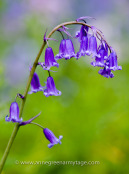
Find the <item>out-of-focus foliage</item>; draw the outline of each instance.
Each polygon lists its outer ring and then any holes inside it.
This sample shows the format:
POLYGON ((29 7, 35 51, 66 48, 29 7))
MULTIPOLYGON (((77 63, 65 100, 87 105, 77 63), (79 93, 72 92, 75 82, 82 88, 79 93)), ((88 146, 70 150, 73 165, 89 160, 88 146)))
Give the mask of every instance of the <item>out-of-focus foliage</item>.
MULTIPOLYGON (((52 1, 39 0, 17 1, 12 1, 4 0, 0 2, 0 21, 1 25, 0 30, 0 98, 0 157, 2 157, 4 151, 14 126, 14 124, 5 122, 5 116, 8 114, 10 105, 18 92, 23 94, 29 73, 29 65, 32 64, 42 43, 43 35, 47 28, 49 31, 60 22, 71 20, 81 16, 88 15, 98 19, 95 21, 90 21, 90 24, 95 25, 103 31, 106 38, 115 49, 118 54, 118 59, 119 65, 122 65, 123 70, 114 72, 115 77, 112 79, 106 79, 98 74, 99 68, 95 68, 90 65, 90 57, 81 57, 78 61, 74 59, 68 60, 59 60, 59 67, 58 72, 51 72, 56 84, 57 89, 62 90, 62 95, 58 97, 53 96, 46 98, 42 92, 28 96, 23 116, 24 121, 36 115, 41 111, 41 115, 35 121, 44 126, 52 130, 56 136, 63 135, 62 144, 59 144, 50 149, 47 146, 48 142, 45 138, 41 129, 33 125, 28 125, 20 128, 5 165, 3 172, 7 174, 16 173, 20 174, 25 173, 31 174, 42 173, 57 173, 66 174, 91 173, 107 174, 111 173, 116 174, 129 172, 129 117, 129 92, 129 60, 128 62, 129 51, 128 47, 129 41, 129 36, 128 32, 129 25, 128 21, 129 13, 127 6, 129 7, 129 2, 125 0, 105 1, 99 0, 99 2, 94 0, 88 1, 67 1, 63 2, 58 0, 52 1), (21 161, 100 161, 100 165, 88 166, 54 165, 50 166, 46 165, 25 165, 15 164, 16 160, 21 161)), ((36 70, 40 78, 41 84, 44 85, 48 75, 47 71, 43 71, 39 66, 36 70)), ((56 55, 58 52, 59 42, 50 41, 49 43, 52 47, 56 55)), ((56 33, 52 36, 60 41, 59 33, 56 33)), ((77 52, 78 48, 77 39, 74 43, 77 52)), ((75 36, 75 29, 74 29, 71 33, 75 36)), ((43 61, 44 51, 40 60, 43 61)), ((80 29, 76 25, 76 29, 80 29)), ((18 102, 20 106, 20 98, 18 102)), ((57 70, 55 67, 53 70, 57 70)))

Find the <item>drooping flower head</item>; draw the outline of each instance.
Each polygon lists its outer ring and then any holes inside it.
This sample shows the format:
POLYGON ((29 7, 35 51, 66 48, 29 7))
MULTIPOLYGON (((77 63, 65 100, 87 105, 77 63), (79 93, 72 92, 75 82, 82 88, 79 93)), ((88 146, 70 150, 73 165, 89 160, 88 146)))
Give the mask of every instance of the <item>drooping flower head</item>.
POLYGON ((81 57, 82 56, 83 56, 87 55, 88 43, 88 37, 84 36, 83 37, 80 44, 80 48, 79 53, 78 51, 76 57, 77 55, 77 59, 81 57))
POLYGON ((69 59, 73 57, 76 57, 75 50, 74 52, 74 47, 72 41, 69 39, 63 39, 60 44, 59 51, 59 55, 58 53, 55 57, 55 59, 63 59, 61 58, 69 59))
POLYGON ((120 70, 123 68, 120 66, 118 66, 117 59, 117 55, 113 48, 111 47, 112 52, 110 54, 106 63, 106 67, 107 69, 115 71, 116 70, 120 70))
POLYGON ((108 48, 106 42, 104 47, 104 43, 101 43, 100 47, 97 54, 98 54, 95 58, 95 63, 94 61, 90 63, 92 64, 91 65, 100 67, 104 67, 105 65, 105 61, 108 57, 108 48))
POLYGON ((22 118, 19 118, 19 107, 17 103, 16 102, 12 102, 10 108, 10 112, 9 110, 10 114, 8 118, 8 114, 5 118, 5 120, 9 122, 12 121, 12 122, 16 122, 21 123, 22 122, 22 118))
POLYGON ((47 79, 46 88, 44 91, 44 95, 47 97, 50 96, 54 96, 52 95, 57 96, 61 95, 61 91, 57 90, 55 85, 54 80, 52 77, 48 77, 47 79))
POLYGON ((45 55, 45 62, 43 63, 39 63, 43 68, 44 70, 48 70, 53 66, 59 67, 59 65, 56 61, 54 57, 54 55, 53 51, 51 47, 47 47, 49 48, 46 48, 45 55))
POLYGON ((53 132, 47 128, 46 127, 43 131, 43 132, 45 136, 50 142, 50 144, 48 144, 49 149, 50 148, 54 146, 54 145, 59 143, 60 145, 61 143, 61 141, 60 141, 63 137, 64 136, 59 136, 59 139, 55 136, 53 132))
POLYGON ((31 81, 31 91, 27 93, 30 94, 35 93, 39 91, 43 91, 43 89, 44 87, 40 85, 39 77, 38 76, 36 72, 35 74, 34 72, 33 77, 31 81))

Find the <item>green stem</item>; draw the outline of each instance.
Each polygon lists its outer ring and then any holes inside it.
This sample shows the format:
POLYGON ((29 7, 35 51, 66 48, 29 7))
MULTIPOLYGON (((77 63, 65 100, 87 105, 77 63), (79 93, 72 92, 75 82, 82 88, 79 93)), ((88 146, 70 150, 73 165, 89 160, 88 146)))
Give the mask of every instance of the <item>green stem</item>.
MULTIPOLYGON (((35 60, 32 67, 28 80, 26 88, 24 94, 24 99, 22 99, 22 103, 21 104, 19 117, 21 118, 22 116, 22 112, 23 114, 24 107, 27 97, 28 92, 32 78, 38 63, 38 61, 46 44, 46 42, 43 42, 43 43, 35 60)), ((5 163, 10 150, 14 140, 16 136, 19 129, 19 125, 17 122, 16 124, 13 131, 11 136, 9 140, 6 148, 1 161, 0 166, 0 173, 1 173, 5 163)), ((90 29, 91 27, 91 26, 87 24, 82 22, 72 21, 70 22, 66 22, 61 24, 57 26, 51 31, 47 37, 48 38, 50 38, 54 32, 58 29, 63 26, 76 24, 88 26, 90 29)), ((101 35, 100 33, 97 34, 101 35)))
POLYGON ((44 129, 44 127, 37 123, 33 122, 29 123, 32 124, 36 125, 41 128, 44 129))
POLYGON ((19 127, 19 126, 17 123, 14 128, 11 136, 9 140, 6 148, 3 156, 0 164, 0 173, 1 173, 6 160, 8 155, 13 142, 17 134, 19 127))

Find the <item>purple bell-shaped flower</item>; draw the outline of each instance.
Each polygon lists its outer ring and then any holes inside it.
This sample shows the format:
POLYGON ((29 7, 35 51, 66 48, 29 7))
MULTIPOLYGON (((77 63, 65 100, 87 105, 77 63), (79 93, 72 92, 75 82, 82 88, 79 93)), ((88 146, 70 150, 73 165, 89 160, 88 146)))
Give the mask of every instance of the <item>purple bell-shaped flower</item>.
POLYGON ((54 96, 52 95, 57 96, 61 95, 61 91, 57 90, 55 86, 54 79, 52 77, 48 77, 47 79, 46 88, 44 91, 44 95, 47 97, 50 96, 54 96))
POLYGON ((106 47, 104 47, 103 43, 102 43, 98 52, 98 56, 95 57, 95 63, 94 61, 90 63, 92 64, 91 65, 100 67, 104 67, 105 65, 105 61, 108 57, 108 48, 106 47))
POLYGON ((78 51, 76 57, 77 55, 77 59, 81 57, 82 56, 83 56, 87 55, 88 51, 87 53, 88 45, 88 37, 84 36, 83 37, 80 44, 80 48, 79 53, 78 51))
POLYGON ((45 55, 45 62, 43 63, 37 63, 40 64, 43 68, 45 70, 49 70, 52 66, 56 66, 58 69, 59 65, 56 61, 54 57, 54 55, 53 51, 51 47, 47 47, 49 48, 46 48, 45 55))
POLYGON ((113 71, 117 70, 121 70, 123 68, 120 66, 118 66, 117 60, 117 56, 115 51, 114 51, 111 47, 112 51, 110 54, 106 63, 106 69, 113 70, 113 71))
POLYGON ((34 72, 33 77, 31 81, 31 91, 27 93, 30 94, 35 93, 39 91, 43 91, 43 89, 44 87, 40 85, 39 77, 38 76, 36 72, 35 74, 34 72))
POLYGON ((63 39, 60 44, 59 50, 59 54, 56 55, 55 58, 56 59, 58 60, 59 59, 65 58, 66 60, 72 58, 72 57, 76 57, 75 50, 74 52, 74 47, 72 41, 69 39, 63 39))
POLYGON ((43 132, 45 136, 50 142, 50 144, 48 144, 49 149, 50 148, 54 146, 54 145, 59 143, 60 145, 61 143, 61 141, 60 141, 63 137, 64 136, 59 136, 59 139, 55 136, 53 132, 47 128, 46 127, 43 131, 43 132))
POLYGON ((93 57, 98 56, 97 51, 97 41, 95 36, 91 36, 89 39, 88 50, 87 51, 87 55, 91 55, 92 53, 92 58, 95 58, 93 57))
POLYGON ((33 117, 27 121, 23 122, 22 123, 22 118, 19 118, 19 107, 17 103, 18 102, 12 102, 10 108, 10 112, 9 110, 10 114, 8 118, 8 114, 5 118, 5 120, 9 122, 12 122, 10 121, 15 122, 21 123, 18 125, 22 126, 28 124, 29 124, 36 118, 40 115, 40 113, 34 117, 33 117))
POLYGON ((114 76, 114 74, 110 71, 112 70, 107 70, 104 66, 104 69, 100 69, 98 73, 107 78, 110 78, 108 77, 113 78, 114 76))
POLYGON ((84 25, 82 25, 80 31, 78 31, 76 32, 76 36, 75 37, 79 39, 79 41, 80 43, 83 39, 83 37, 87 37, 88 33, 89 27, 88 27, 84 25))
POLYGON ((12 102, 10 108, 10 112, 9 110, 10 114, 8 118, 8 114, 5 118, 5 120, 9 122, 12 121, 12 122, 16 122, 21 123, 22 122, 22 118, 19 118, 19 107, 17 103, 16 102, 12 102))

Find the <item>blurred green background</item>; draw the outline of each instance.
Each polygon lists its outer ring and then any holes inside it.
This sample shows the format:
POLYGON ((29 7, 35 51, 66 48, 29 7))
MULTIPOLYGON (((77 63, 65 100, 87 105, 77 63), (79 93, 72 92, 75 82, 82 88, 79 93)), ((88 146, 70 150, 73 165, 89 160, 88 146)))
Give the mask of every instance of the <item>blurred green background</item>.
MULTIPOLYGON (((118 55, 118 63, 122 66, 123 70, 114 72, 115 77, 112 79, 107 79, 98 74, 99 68, 95 68, 90 65, 90 57, 82 57, 77 62, 74 58, 68 61, 62 60, 58 61, 60 65, 58 71, 51 73, 55 81, 57 89, 62 91, 62 95, 58 97, 53 96, 46 99, 42 92, 28 96, 23 115, 24 121, 36 115, 41 111, 41 115, 34 121, 48 128, 54 132, 56 136, 63 135, 62 144, 59 144, 50 149, 47 146, 49 142, 45 138, 41 129, 34 125, 29 125, 21 127, 14 142, 4 168, 3 173, 10 174, 14 173, 21 174, 26 173, 31 174, 44 173, 49 174, 53 173, 70 174, 87 173, 112 174, 129 173, 129 91, 129 51, 128 47, 129 43, 129 0, 110 0, 106 1, 100 0, 83 0, 79 1, 75 0, 67 0, 63 1, 57 0, 15 0, 11 1, 7 0, 1 0, 0 3, 0 102, 0 158, 2 158, 7 143, 14 127, 13 123, 5 122, 5 117, 9 112, 9 108, 17 93, 24 93, 29 73, 28 65, 32 64, 42 43, 44 33, 48 28, 48 33, 54 27, 60 23, 67 21, 74 20, 81 16, 94 16, 97 20, 89 20, 88 23, 93 25, 102 30, 108 42, 116 51, 118 55), (79 166, 63 165, 25 165, 15 164, 15 160, 22 161, 100 161, 100 165, 79 166)), ((47 79, 48 73, 39 67, 36 70, 40 78, 42 86, 47 79)), ((53 48, 55 54, 58 54, 59 42, 49 41, 49 45, 53 48)), ((74 37, 76 31, 81 27, 72 25, 73 30, 70 31, 74 37)), ((60 33, 54 33, 53 38, 61 40, 60 33)), ((79 48, 77 40, 73 43, 77 52, 79 48)), ((44 52, 39 60, 44 61, 44 52)), ((20 106, 20 98, 18 102, 20 106)), ((55 67, 53 70, 57 70, 55 67)))

